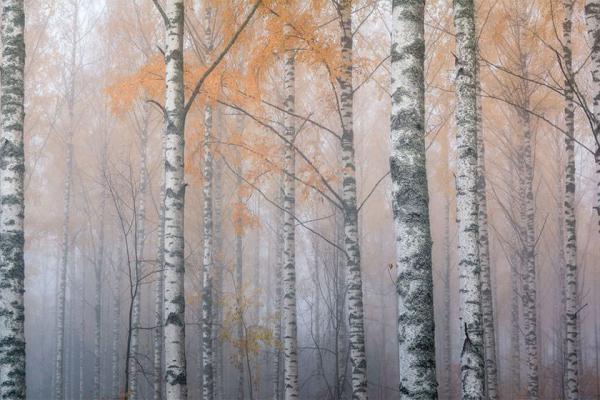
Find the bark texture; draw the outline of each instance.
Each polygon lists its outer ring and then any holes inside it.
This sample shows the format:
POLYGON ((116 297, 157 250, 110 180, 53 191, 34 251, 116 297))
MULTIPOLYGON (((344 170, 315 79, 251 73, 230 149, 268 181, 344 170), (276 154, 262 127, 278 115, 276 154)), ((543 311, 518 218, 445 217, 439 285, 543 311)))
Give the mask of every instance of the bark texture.
POLYGON ((436 399, 437 395, 433 304, 432 243, 429 222, 429 203, 425 149, 425 95, 424 72, 425 47, 424 32, 424 1, 395 2, 392 7, 393 24, 391 57, 392 67, 392 100, 391 133, 392 152, 390 160, 390 167, 392 182, 392 206, 395 228, 397 273, 396 284, 398 299, 399 370, 400 376, 399 399, 436 399))
POLYGON ((358 232, 358 215, 354 140, 353 119, 353 43, 352 20, 352 0, 341 0, 338 4, 341 28, 341 69, 338 81, 340 89, 340 108, 342 131, 341 143, 342 165, 342 196, 344 212, 344 246, 346 253, 347 290, 351 371, 352 396, 353 400, 364 400, 368 398, 367 387, 367 362, 365 344, 364 313, 360 251, 358 232))
POLYGON ((24 253, 24 172, 25 168, 23 135, 24 123, 24 89, 25 45, 24 37, 25 17, 23 0, 6 0, 2 2, 0 36, 2 47, 2 58, 0 66, 0 117, 1 121, 0 166, 0 227, 0 398, 5 399, 25 399, 26 392, 25 381, 26 369, 24 319, 24 280, 25 276, 24 253))
POLYGON ((214 376, 213 321, 213 199, 212 194, 213 160, 212 152, 210 143, 212 132, 212 105, 206 105, 204 112, 204 122, 205 130, 204 145, 203 188, 203 279, 202 302, 202 395, 204 400, 210 400, 214 399, 214 376))
MULTIPOLYGON (((285 54, 284 86, 285 94, 284 106, 286 113, 284 117, 285 133, 284 167, 285 171, 283 193, 283 207, 285 211, 283 229, 283 347, 284 381, 284 400, 297 399, 299 394, 298 365, 296 286, 295 243, 295 182, 294 178, 295 170, 295 151, 293 145, 295 134, 295 120, 290 114, 295 113, 295 52, 289 49, 285 54)), ((286 34, 291 28, 286 24, 286 34)))
POLYGON ((184 249, 184 207, 185 193, 184 170, 184 127, 185 123, 184 104, 183 55, 184 0, 167 0, 165 9, 166 19, 166 35, 165 58, 166 67, 165 120, 166 149, 165 154, 165 210, 164 255, 165 259, 164 282, 164 307, 165 391, 167 400, 183 400, 187 398, 187 384, 185 347, 184 249))
POLYGON ((456 115, 457 132, 456 137, 457 158, 456 165, 456 216, 458 227, 458 249, 461 331, 464 336, 461 357, 461 395, 464 400, 481 399, 485 397, 485 373, 484 368, 482 308, 478 238, 477 165, 477 136, 476 61, 475 13, 473 0, 454 0, 454 23, 456 35, 456 94, 457 98, 456 115))
POLYGON ((564 230, 565 262, 564 281, 566 330, 565 345, 565 358, 566 364, 564 380, 565 400, 575 400, 579 398, 578 377, 579 362, 578 357, 578 319, 577 310, 578 304, 577 297, 578 293, 577 270, 577 252, 575 202, 576 176, 574 141, 574 95, 572 87, 573 81, 572 37, 573 0, 566 0, 562 2, 564 7, 563 32, 563 60, 566 74, 567 74, 564 94, 565 98, 565 123, 566 127, 565 150, 566 161, 564 181, 565 185, 564 194, 564 230))

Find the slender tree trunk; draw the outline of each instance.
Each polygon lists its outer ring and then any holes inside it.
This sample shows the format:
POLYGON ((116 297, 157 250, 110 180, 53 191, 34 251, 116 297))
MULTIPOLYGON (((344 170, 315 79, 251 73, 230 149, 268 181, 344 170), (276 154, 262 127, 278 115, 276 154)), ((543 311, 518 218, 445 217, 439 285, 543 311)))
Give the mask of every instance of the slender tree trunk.
POLYGON ((59 273, 59 281, 56 318, 56 331, 55 381, 54 396, 56 400, 64 399, 65 395, 65 363, 64 359, 65 347, 65 307, 67 272, 69 256, 70 234, 71 195, 72 187, 73 159, 73 136, 75 88, 75 75, 77 51, 77 42, 78 20, 79 7, 77 1, 74 4, 73 27, 71 49, 70 72, 70 84, 69 91, 67 95, 67 102, 70 127, 69 125, 67 132, 65 161, 66 165, 63 194, 63 219, 61 251, 61 263, 59 273))
POLYGON ((185 400, 187 396, 185 346, 184 247, 184 206, 185 194, 184 171, 184 130, 185 126, 183 70, 183 41, 184 7, 183 0, 167 0, 165 9, 166 19, 166 35, 165 58, 166 65, 165 122, 166 147, 165 158, 165 225, 164 240, 165 244, 164 297, 164 332, 166 400, 185 400))
MULTIPOLYGON (((203 147, 204 153, 203 178, 203 277, 202 300, 202 396, 203 400, 211 400, 215 398, 214 363, 214 333, 213 319, 214 315, 213 262, 213 158, 211 146, 213 124, 212 105, 207 103, 204 110, 204 143, 203 147)), ((205 39, 208 44, 207 52, 209 61, 212 49, 211 36, 212 38, 211 21, 212 12, 210 7, 206 7, 205 14, 205 39)))
MULTIPOLYGON (((594 130, 593 134, 597 145, 595 154, 597 189, 597 199, 595 208, 599 217, 600 215, 600 0, 585 0, 585 16, 588 35, 591 45, 590 56, 591 60, 592 90, 593 98, 594 130)), ((600 217, 598 223, 600 229, 600 217)))
POLYGON ((274 306, 273 331, 273 339, 275 344, 272 368, 273 400, 281 400, 282 396, 281 374, 282 356, 281 348, 282 330, 282 309, 283 289, 282 285, 283 277, 283 243, 284 239, 283 226, 285 218, 285 213, 283 210, 283 201, 284 197, 283 188, 283 174, 281 174, 279 187, 277 188, 279 203, 282 208, 278 213, 276 245, 275 283, 274 306))
POLYGON ((578 324, 577 307, 578 303, 577 260, 575 201, 576 180, 575 175, 574 128, 574 108, 572 84, 573 76, 571 34, 572 30, 573 0, 563 0, 565 12, 563 23, 563 56, 566 72, 568 74, 565 86, 565 120, 567 135, 565 142, 566 165, 565 172, 564 213, 565 268, 564 285, 565 298, 566 346, 566 364, 564 380, 565 394, 565 400, 575 400, 579 398, 578 381, 578 324))
MULTIPOLYGON (((530 118, 528 113, 521 111, 522 125, 524 130, 523 135, 521 180, 523 197, 521 207, 521 212, 523 227, 523 234, 524 244, 523 253, 525 264, 522 295, 524 312, 524 326, 525 346, 527 354, 527 391, 529 399, 537 399, 539 391, 538 377, 537 310, 535 254, 535 208, 533 190, 533 163, 532 158, 530 118)), ((525 109, 529 109, 527 104, 525 109)))
MULTIPOLYGON (((213 259, 214 267, 214 280, 213 284, 214 302, 216 305, 213 310, 214 317, 213 324, 214 353, 215 365, 214 369, 215 375, 215 398, 219 399, 224 398, 224 356, 223 341, 221 338, 220 332, 223 322, 223 310, 222 301, 224 274, 223 239, 222 229, 223 207, 223 164, 221 159, 217 157, 214 161, 214 231, 214 255, 213 259)), ((223 125, 221 119, 221 114, 218 108, 215 110, 217 117, 217 125, 215 135, 217 141, 221 140, 221 130, 223 125)))
POLYGON ((498 386, 495 329, 494 322, 493 297, 489 246, 487 201, 485 167, 485 149, 482 120, 483 116, 479 67, 477 62, 477 120, 478 124, 477 135, 477 187, 479 242, 478 241, 480 266, 483 332, 486 393, 488 400, 498 400, 498 386))
POLYGON ((154 373, 153 382, 153 400, 161 400, 163 392, 163 336, 164 314, 163 306, 164 302, 164 276, 165 258, 164 254, 165 244, 165 200, 166 196, 165 177, 166 171, 165 167, 166 137, 162 134, 161 147, 161 157, 162 161, 161 176, 161 184, 159 198, 159 211, 158 216, 159 222, 156 275, 155 279, 154 318, 153 357, 153 369, 154 373))
POLYGON ((426 169, 425 144, 425 95, 424 72, 425 45, 424 34, 424 1, 409 2, 394 2, 392 8, 393 22, 391 58, 392 62, 392 100, 391 133, 392 152, 390 160, 390 167, 392 182, 392 206, 396 236, 396 245, 398 313, 399 363, 400 382, 399 389, 401 399, 437 399, 437 384, 435 370, 435 348, 433 302, 433 288, 431 251, 432 243, 429 222, 429 199, 426 169))
MULTIPOLYGON (((288 49, 285 53, 284 81, 285 93, 284 107, 286 111, 284 118, 286 144, 284 152, 284 168, 285 172, 284 181, 283 207, 285 211, 283 230, 283 332, 284 386, 284 400, 297 399, 299 395, 298 366, 296 283, 295 247, 295 181, 293 177, 295 173, 295 151, 293 145, 295 134, 295 120, 289 115, 295 112, 295 51, 288 49)), ((291 28, 286 24, 285 29, 288 35, 291 28)))
POLYGON ((463 400, 484 399, 485 375, 484 366, 481 286, 478 241, 477 157, 477 122, 475 16, 474 0, 454 0, 454 20, 457 53, 456 88, 457 97, 456 118, 457 131, 456 140, 457 153, 456 172, 456 200, 458 231, 458 245, 461 331, 464 336, 461 357, 461 391, 463 400))
POLYGON ((203 185, 203 278, 202 301, 202 365, 203 369, 202 390, 202 396, 204 400, 212 400, 214 397, 214 373, 213 332, 213 201, 212 192, 213 160, 211 146, 210 142, 212 133, 212 105, 206 105, 204 112, 204 123, 205 127, 204 150, 203 185))
POLYGON ((0 35, 2 50, 0 85, 1 138, 2 144, 0 155, 0 278, 2 284, 0 291, 0 394, 3 399, 26 399, 26 369, 24 319, 24 280, 25 276, 24 253, 24 174, 25 169, 23 136, 24 116, 24 89, 25 44, 24 39, 25 17, 23 0, 4 0, 2 4, 0 35))
MULTIPOLYGON (((238 392, 237 396, 238 400, 244 400, 244 395, 245 387, 244 350, 243 345, 244 341, 243 322, 242 320, 243 314, 242 306, 243 298, 243 229, 241 219, 236 221, 235 242, 235 293, 236 297, 237 319, 236 334, 239 345, 237 357, 238 363, 238 392)), ((242 204, 242 199, 239 193, 242 183, 243 166, 240 161, 236 185, 238 190, 237 197, 238 206, 242 204)))
POLYGON ((352 397, 356 400, 363 400, 368 398, 367 387, 367 362, 365 346, 365 335, 360 250, 358 238, 358 216, 354 143, 353 118, 353 43, 352 20, 352 0, 342 0, 338 3, 341 28, 341 72, 338 80, 340 88, 340 108, 342 128, 341 148, 342 160, 342 197, 344 208, 344 223, 347 279, 348 287, 347 291, 350 347, 350 357, 352 368, 351 380, 352 384, 352 397))

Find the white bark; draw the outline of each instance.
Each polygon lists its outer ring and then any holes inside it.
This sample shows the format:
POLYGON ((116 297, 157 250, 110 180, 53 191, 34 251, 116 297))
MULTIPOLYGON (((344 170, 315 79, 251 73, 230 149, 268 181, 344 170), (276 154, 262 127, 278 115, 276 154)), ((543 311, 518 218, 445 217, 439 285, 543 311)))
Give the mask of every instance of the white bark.
POLYGON ((457 132, 456 137, 457 156, 456 169, 456 216, 458 227, 458 249, 460 296, 460 309, 461 331, 464 336, 461 357, 461 395, 464 400, 479 399, 484 398, 485 375, 484 370, 482 308, 478 238, 477 166, 477 125, 475 11, 473 0, 454 0, 454 23, 456 35, 456 90, 457 96, 456 119, 457 132))
POLYGON ((392 8, 392 19, 393 23, 391 56, 392 68, 392 96, 391 135, 392 151, 390 159, 390 167, 392 182, 392 206, 396 236, 396 247, 398 310, 399 367, 400 378, 399 399, 437 399, 433 302, 432 255, 432 243, 429 222, 429 202, 425 150, 425 95, 424 72, 425 47, 424 28, 424 1, 408 2, 394 2, 392 8))
POLYGON ((340 107, 342 130, 341 146, 342 162, 342 197, 344 212, 344 243, 346 254, 347 289, 350 351, 352 392, 353 399, 364 400, 368 399, 367 386, 367 360, 366 356, 362 283, 360 253, 358 234, 358 216, 353 121, 353 44, 352 21, 352 0, 342 0, 338 3, 341 29, 341 72, 338 80, 340 88, 340 107))
MULTIPOLYGON (((295 112, 295 52, 288 49, 285 53, 284 82, 285 97, 284 106, 286 112, 284 119, 286 143, 284 153, 284 169, 285 173, 284 180, 283 207, 285 211, 283 230, 283 349, 284 375, 284 400, 298 399, 299 394, 298 367, 297 322, 296 287, 295 242, 295 182, 294 178, 295 170, 295 152, 293 145, 295 134, 295 119, 289 115, 295 112)), ((286 25, 286 34, 291 28, 286 25)))
POLYGON ((165 211, 164 254, 165 258, 164 283, 164 329, 166 400, 183 400, 187 398, 187 390, 185 346, 184 248, 184 202, 185 194, 184 171, 184 129, 185 125, 183 71, 183 42, 184 8, 183 0, 167 0, 165 9, 166 19, 166 35, 165 58, 166 65, 165 120, 166 149, 165 156, 165 211))
POLYGON ((26 391, 25 372, 24 291, 25 268, 24 261, 24 146, 23 142, 24 110, 24 81, 25 47, 24 37, 25 17, 23 0, 4 0, 2 4, 0 35, 2 50, 0 85, 1 141, 0 172, 0 280, 2 284, 0 290, 0 394, 3 399, 25 399, 26 391))
POLYGON ((564 0, 563 4, 565 11, 563 22, 563 57, 565 69, 567 75, 565 85, 565 120, 567 136, 565 140, 565 146, 566 164, 565 168, 564 217, 565 270, 564 277, 565 309, 566 335, 565 339, 566 349, 565 359, 566 363, 564 380, 565 400, 575 400, 579 398, 578 377, 579 360, 578 355, 578 317, 577 310, 578 306, 577 257, 576 225, 575 206, 576 173, 574 143, 574 108, 572 83, 573 79, 572 42, 571 41, 574 0, 564 0))
POLYGON ((206 105, 204 112, 205 121, 204 154, 203 181, 203 278, 202 301, 202 396, 203 400, 210 400, 214 399, 214 376, 213 321, 213 207, 212 188, 213 166, 212 152, 210 143, 212 131, 212 105, 206 105))

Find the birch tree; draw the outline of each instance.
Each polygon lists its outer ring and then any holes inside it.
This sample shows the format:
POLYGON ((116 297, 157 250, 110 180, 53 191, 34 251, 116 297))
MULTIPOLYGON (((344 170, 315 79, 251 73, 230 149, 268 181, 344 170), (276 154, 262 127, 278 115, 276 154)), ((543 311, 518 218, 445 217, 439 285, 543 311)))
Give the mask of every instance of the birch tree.
POLYGON ((342 128, 341 144, 342 166, 342 196, 344 216, 344 244, 346 255, 347 289, 350 351, 350 357, 352 368, 351 378, 353 398, 359 400, 368 398, 367 387, 367 362, 365 344, 364 314, 360 252, 358 237, 358 215, 354 140, 353 119, 353 101, 354 97, 353 78, 353 61, 352 0, 342 0, 338 3, 338 9, 341 31, 341 66, 338 80, 339 88, 340 116, 342 128))
MULTIPOLYGON (((288 48, 285 52, 284 67, 284 107, 286 111, 284 118, 285 131, 284 160, 283 207, 285 211, 283 227, 283 269, 282 273, 283 283, 283 344, 284 396, 285 400, 297 399, 299 395, 298 368, 297 320, 296 289, 295 238, 295 182, 294 178, 295 170, 295 149, 293 144, 295 137, 295 120, 290 114, 295 112, 295 49, 288 48)), ((287 23, 284 28, 289 38, 291 28, 287 23)))
POLYGON ((399 364, 400 380, 399 391, 401 399, 437 399, 437 384, 435 370, 435 350, 433 300, 433 285, 431 251, 432 243, 429 224, 429 202, 425 150, 425 95, 424 72, 425 47, 424 30, 424 1, 410 2, 394 2, 392 8, 393 21, 391 58, 392 66, 392 101, 391 132, 392 152, 390 160, 390 167, 392 182, 392 206, 396 236, 396 244, 398 312, 399 364))
POLYGON ((183 233, 185 188, 184 177, 184 130, 185 120, 184 107, 183 52, 184 0, 167 0, 164 12, 166 31, 165 60, 166 66, 165 85, 165 139, 166 143, 165 156, 165 193, 164 270, 164 333, 166 392, 166 400, 183 400, 187 398, 185 339, 184 254, 184 240, 183 233))
POLYGON ((23 134, 24 120, 24 94, 25 42, 24 37, 25 21, 24 0, 4 0, 2 4, 0 34, 2 46, 2 58, 0 66, 0 92, 1 134, 2 144, 0 158, 0 277, 2 284, 0 291, 0 397, 7 399, 25 399, 26 391, 25 370, 24 293, 25 265, 24 260, 24 178, 25 168, 23 134))
POLYGON ((578 323, 577 306, 578 286, 576 226, 575 205, 576 174, 574 143, 574 100, 573 85, 572 34, 573 8, 574 0, 563 0, 564 9, 563 30, 563 58, 566 74, 566 80, 564 93, 565 107, 564 111, 566 128, 565 147, 566 164, 564 181, 565 185, 564 194, 564 243, 565 249, 564 253, 566 262, 564 274, 565 311, 566 333, 565 341, 566 347, 566 366, 564 379, 565 399, 570 400, 575 400, 579 398, 578 376, 578 323))
POLYGON ((203 275, 202 308, 202 395, 204 400, 214 399, 214 373, 213 306, 213 216, 212 180, 213 176, 213 157, 211 148, 212 122, 212 105, 206 104, 204 111, 204 140, 203 193, 203 275))
POLYGON ((458 245, 461 331, 464 336, 461 357, 461 395, 464 400, 479 399, 484 398, 485 376, 484 366, 480 271, 478 244, 477 162, 477 131, 476 66, 475 11, 473 0, 454 0, 454 24, 456 36, 456 124, 457 128, 456 141, 457 154, 456 169, 456 218, 458 226, 458 245))

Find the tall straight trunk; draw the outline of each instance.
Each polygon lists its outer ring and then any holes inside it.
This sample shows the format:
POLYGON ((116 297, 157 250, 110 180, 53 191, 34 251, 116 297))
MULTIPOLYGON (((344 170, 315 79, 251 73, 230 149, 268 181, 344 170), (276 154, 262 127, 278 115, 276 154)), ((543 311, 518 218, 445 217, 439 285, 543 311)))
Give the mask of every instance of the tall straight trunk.
MULTIPOLYGON (((295 122, 291 114, 295 113, 295 51, 289 49, 285 52, 284 81, 285 94, 284 107, 286 111, 284 118, 286 144, 284 150, 284 168, 283 207, 285 211, 283 229, 283 348, 284 374, 284 400, 297 399, 299 395, 298 367, 297 320, 296 289, 295 240, 295 182, 294 178, 295 170, 295 150, 293 146, 295 135, 295 122)), ((285 30, 288 35, 291 28, 287 24, 285 30)))
POLYGON ((479 251, 481 286, 482 314, 486 393, 488 400, 498 400, 498 386, 495 329, 494 321, 493 298, 488 231, 488 213, 487 206, 484 132, 482 120, 483 116, 482 109, 481 86, 479 68, 479 63, 477 63, 477 131, 477 188, 479 240, 478 245, 479 251))
POLYGON ((364 316, 360 251, 358 236, 358 216, 353 121, 353 59, 352 0, 341 0, 338 5, 341 25, 341 71, 338 80, 340 88, 340 107, 342 130, 341 144, 342 164, 342 196, 344 212, 344 222, 346 262, 349 330, 352 392, 353 399, 358 400, 368 399, 367 386, 367 362, 365 344, 364 316))
POLYGON ((2 51, 0 86, 0 109, 2 150, 0 156, 0 259, 0 280, 2 284, 0 291, 0 394, 2 398, 25 399, 26 392, 25 379, 26 369, 24 321, 24 280, 25 276, 24 253, 24 174, 25 169, 23 136, 24 116, 24 81, 25 47, 24 37, 25 17, 23 0, 5 0, 2 5, 0 35, 2 51))
POLYGON ((473 0, 454 0, 454 23, 456 35, 456 91, 457 95, 456 118, 457 133, 456 138, 457 157, 456 168, 456 218, 458 226, 458 246, 461 332, 464 336, 461 357, 461 392, 463 400, 480 399, 484 398, 485 378, 483 344, 482 300, 481 293, 479 252, 478 243, 477 155, 476 43, 475 32, 475 11, 473 0))
POLYGON ((65 307, 67 272, 69 256, 71 200, 73 165, 73 146, 74 112, 77 46, 78 16, 79 10, 78 3, 75 1, 73 19, 70 67, 69 88, 67 96, 68 120, 70 125, 67 130, 65 162, 66 166, 63 193, 63 218, 61 252, 61 262, 59 272, 59 283, 57 299, 56 324, 55 371, 54 398, 58 400, 65 397, 65 363, 64 359, 65 347, 65 307))
MULTIPOLYGON (((521 176, 522 193, 521 206, 521 215, 523 227, 522 237, 524 242, 523 251, 524 266, 523 277, 523 289, 522 294, 523 304, 525 347, 527 355, 527 395, 529 399, 537 399, 539 391, 538 364, 537 300, 536 291, 535 244, 535 202, 533 192, 533 167, 531 142, 532 136, 530 118, 528 112, 520 112, 523 129, 523 140, 521 152, 522 157, 521 176)), ((525 109, 529 109, 526 103, 525 109)))
MULTIPOLYGON (((213 310, 213 334, 214 348, 215 398, 220 399, 224 397, 224 358, 223 341, 220 335, 220 330, 223 324, 223 292, 224 270, 223 241, 222 225, 223 211, 223 164, 221 158, 214 158, 214 205, 214 255, 213 259, 214 267, 214 273, 213 292, 216 306, 213 310)), ((215 135, 216 142, 221 139, 221 133, 222 125, 221 114, 218 108, 215 110, 217 117, 217 123, 215 135)))
POLYGON ((140 317, 142 278, 145 242, 145 222, 146 216, 145 201, 148 185, 147 150, 150 106, 144 102, 142 113, 143 112, 142 122, 139 133, 140 138, 140 158, 139 187, 136 200, 137 204, 135 208, 136 213, 135 220, 135 261, 133 279, 135 283, 135 288, 132 300, 133 304, 133 308, 131 326, 132 327, 130 349, 128 368, 129 387, 128 399, 135 400, 138 398, 138 365, 139 361, 138 356, 139 349, 140 317))
MULTIPOLYGON (((590 56, 592 65, 591 69, 592 81, 593 109, 594 120, 593 129, 593 133, 596 143, 595 162, 596 164, 597 196, 595 209, 600 218, 600 214, 600 0, 585 0, 585 17, 588 36, 591 44, 590 56)), ((600 219, 598 221, 600 232, 600 219)))
POLYGON ((184 8, 183 0, 167 0, 165 9, 166 19, 166 35, 165 58, 166 65, 165 120, 166 149, 165 154, 165 202, 164 263, 164 331, 166 400, 185 400, 187 396, 187 383, 185 347, 184 246, 184 206, 185 194, 184 171, 184 131, 185 125, 183 69, 183 42, 184 8))
POLYGON ((205 135, 204 140, 203 193, 203 278, 202 301, 202 398, 205 400, 212 400, 214 397, 214 373, 213 332, 213 204, 212 189, 213 163, 211 146, 212 116, 212 105, 206 105, 204 112, 205 135))
POLYGON ((164 300, 164 275, 165 259, 164 255, 165 241, 164 233, 165 231, 165 203, 166 195, 165 178, 166 170, 164 165, 166 146, 166 137, 162 134, 161 147, 161 158, 162 162, 161 175, 161 182, 159 198, 158 223, 158 246, 156 250, 157 256, 157 261, 155 282, 154 305, 153 369, 154 373, 153 380, 153 400, 162 400, 163 388, 163 336, 164 314, 163 306, 164 300))
MULTIPOLYGON (((112 355, 111 360, 111 376, 112 374, 111 398, 116 399, 121 397, 120 389, 120 381, 121 383, 119 367, 120 363, 119 359, 121 350, 120 345, 120 333, 121 323, 120 308, 121 300, 119 282, 117 279, 115 283, 116 284, 115 293, 113 294, 112 315, 112 345, 111 351, 112 355)), ((121 255, 120 250, 117 254, 121 255)))
POLYGON ((395 227, 397 275, 396 284, 398 300, 399 377, 399 398, 404 399, 437 399, 437 384, 435 370, 435 347, 433 301, 432 256, 432 243, 429 222, 429 201, 425 149, 425 94, 424 71, 425 48, 424 31, 424 1, 409 2, 394 2, 392 8, 393 23, 391 56, 392 68, 391 84, 392 88, 391 138, 392 148, 390 167, 392 182, 392 207, 395 227))
MULTIPOLYGON (((215 398, 214 363, 214 332, 213 319, 214 315, 213 268, 213 171, 213 156, 211 146, 213 124, 212 105, 208 103, 204 110, 204 141, 203 148, 204 154, 203 177, 203 277, 202 300, 202 399, 211 400, 215 398)), ((207 59, 210 63, 210 54, 212 50, 211 8, 206 6, 205 15, 205 39, 208 44, 207 51, 207 59)))
POLYGON ((281 371, 282 359, 282 355, 280 343, 282 336, 282 319, 283 281, 283 243, 284 239, 283 230, 283 226, 285 218, 285 213, 283 210, 283 185, 284 175, 281 173, 279 186, 277 188, 277 193, 278 201, 281 206, 277 216, 276 245, 275 281, 274 300, 274 314, 272 330, 274 343, 275 342, 272 368, 273 400, 281 400, 282 396, 281 371))
MULTIPOLYGON (((241 227, 242 221, 236 220, 237 227, 235 233, 235 286, 236 304, 238 315, 238 319, 236 329, 236 333, 239 346, 237 354, 238 366, 237 364, 238 374, 238 389, 237 400, 244 400, 245 380, 244 357, 244 350, 242 346, 244 342, 244 337, 242 316, 243 288, 243 228, 241 227)), ((236 182, 238 190, 237 199, 238 204, 242 205, 242 199, 239 193, 242 183, 241 177, 243 173, 241 161, 238 170, 238 174, 236 182)))
POLYGON ((565 141, 566 166, 565 171, 564 216, 565 270, 564 277, 566 338, 566 364, 564 380, 565 394, 565 400, 575 400, 579 398, 578 381, 578 321, 577 310, 578 300, 576 227, 575 204, 575 191, 576 187, 575 180, 574 123, 574 108, 572 83, 573 75, 571 35, 572 31, 572 21, 574 0, 563 0, 565 12, 563 23, 563 56, 567 77, 565 87, 565 122, 567 134, 565 141))

